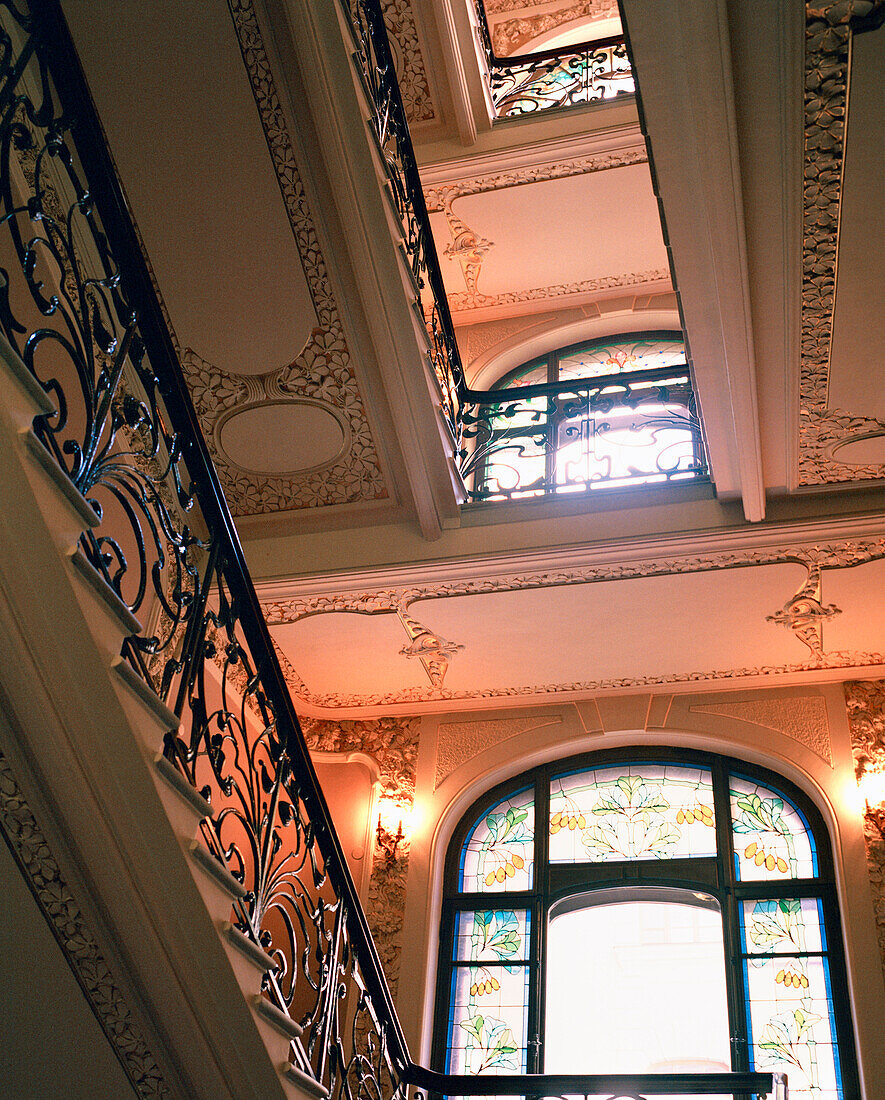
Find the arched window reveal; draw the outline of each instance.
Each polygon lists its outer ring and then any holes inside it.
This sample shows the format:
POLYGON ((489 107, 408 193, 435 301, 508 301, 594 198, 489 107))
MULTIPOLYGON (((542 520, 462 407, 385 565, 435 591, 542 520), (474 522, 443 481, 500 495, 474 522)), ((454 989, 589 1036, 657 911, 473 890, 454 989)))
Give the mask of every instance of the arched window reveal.
POLYGON ((612 753, 543 767, 485 796, 465 817, 450 846, 442 927, 435 1056, 439 1069, 465 1074, 562 1073, 649 1073, 757 1070, 787 1073, 792 1100, 852 1100, 859 1096, 830 856, 823 827, 815 808, 784 780, 734 761, 698 753, 644 750, 632 756, 612 753))

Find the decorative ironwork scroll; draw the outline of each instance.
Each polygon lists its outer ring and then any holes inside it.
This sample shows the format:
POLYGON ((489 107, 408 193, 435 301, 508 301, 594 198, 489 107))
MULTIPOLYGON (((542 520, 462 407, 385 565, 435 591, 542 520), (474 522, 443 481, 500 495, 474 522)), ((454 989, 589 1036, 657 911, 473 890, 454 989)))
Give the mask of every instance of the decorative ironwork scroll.
POLYGON ((462 412, 461 472, 473 501, 508 499, 629 485, 701 479, 706 476, 701 427, 687 373, 679 377, 672 367, 626 375, 500 389, 483 394, 471 392, 462 412))
POLYGON ((535 52, 518 56, 500 57, 494 51, 482 0, 475 1, 480 40, 488 67, 489 88, 498 118, 516 117, 552 108, 565 108, 608 99, 635 92, 633 72, 623 36, 612 37, 568 48, 535 52))

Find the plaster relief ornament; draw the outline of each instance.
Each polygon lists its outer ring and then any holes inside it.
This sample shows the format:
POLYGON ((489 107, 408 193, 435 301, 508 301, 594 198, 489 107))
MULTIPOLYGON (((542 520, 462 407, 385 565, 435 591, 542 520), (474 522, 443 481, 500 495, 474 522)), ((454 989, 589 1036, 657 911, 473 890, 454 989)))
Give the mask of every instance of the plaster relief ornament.
POLYGON ((776 613, 766 617, 766 621, 774 622, 789 628, 809 649, 814 657, 823 657, 823 622, 842 612, 835 604, 823 605, 821 601, 822 589, 821 570, 819 565, 811 565, 807 580, 795 595, 776 613))
POLYGON ((855 21, 870 17, 885 0, 806 0, 803 256, 799 441, 799 484, 806 485, 885 478, 885 465, 847 465, 834 456, 848 441, 880 432, 885 426, 882 421, 827 405, 838 258, 838 240, 841 206, 851 44, 855 21))
POLYGON ((448 658, 465 647, 462 645, 446 641, 432 632, 414 618, 402 606, 397 609, 398 618, 406 630, 411 640, 409 645, 399 651, 402 656, 419 659, 427 674, 431 684, 435 688, 442 687, 448 668, 448 658))

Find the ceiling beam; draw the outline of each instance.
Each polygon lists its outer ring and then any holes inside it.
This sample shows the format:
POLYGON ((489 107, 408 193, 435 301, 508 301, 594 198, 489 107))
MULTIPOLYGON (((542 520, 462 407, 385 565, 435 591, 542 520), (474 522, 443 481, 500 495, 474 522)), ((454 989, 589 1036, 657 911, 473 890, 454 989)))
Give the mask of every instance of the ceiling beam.
POLYGON ((675 281, 679 295, 707 440, 712 473, 720 496, 741 498, 746 519, 756 523, 765 517, 765 495, 743 201, 726 0, 676 0, 664 6, 654 0, 623 0, 623 10, 639 87, 642 113, 675 281))

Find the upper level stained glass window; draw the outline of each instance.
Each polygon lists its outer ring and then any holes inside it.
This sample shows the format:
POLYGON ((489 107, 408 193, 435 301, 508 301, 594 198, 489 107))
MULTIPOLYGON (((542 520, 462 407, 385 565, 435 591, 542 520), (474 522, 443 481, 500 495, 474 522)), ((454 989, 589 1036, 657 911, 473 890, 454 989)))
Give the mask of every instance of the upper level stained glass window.
POLYGON ((701 434, 681 333, 658 332, 617 336, 566 347, 529 361, 511 371, 463 413, 465 459, 462 469, 473 500, 514 499, 699 479, 707 475, 701 434))

